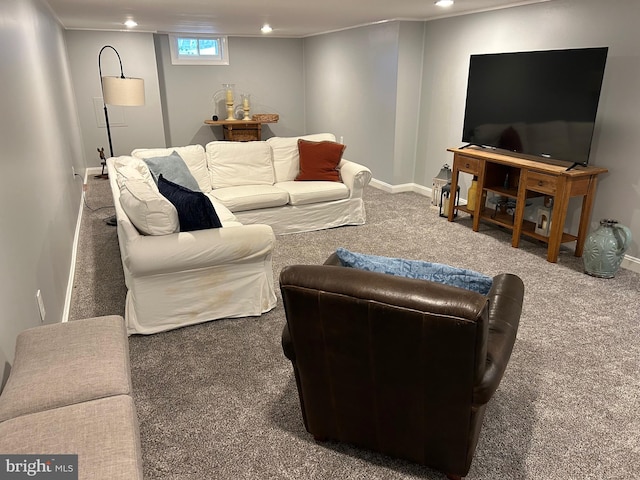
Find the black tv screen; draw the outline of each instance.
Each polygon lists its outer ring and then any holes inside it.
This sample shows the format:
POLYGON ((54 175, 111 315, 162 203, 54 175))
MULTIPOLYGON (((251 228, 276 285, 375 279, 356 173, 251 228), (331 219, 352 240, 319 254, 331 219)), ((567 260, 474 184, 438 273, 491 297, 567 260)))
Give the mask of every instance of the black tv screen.
POLYGON ((471 55, 470 62, 463 132, 463 141, 473 145, 493 147, 522 154, 566 161, 586 165, 588 161, 608 49, 608 47, 471 55))

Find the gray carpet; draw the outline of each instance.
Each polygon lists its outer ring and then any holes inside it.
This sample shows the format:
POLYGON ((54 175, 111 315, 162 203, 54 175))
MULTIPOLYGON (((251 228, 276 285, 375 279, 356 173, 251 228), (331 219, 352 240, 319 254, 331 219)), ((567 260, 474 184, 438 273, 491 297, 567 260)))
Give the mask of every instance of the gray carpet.
MULTIPOLYGON (((640 477, 640 275, 621 269, 614 279, 598 279, 582 273, 582 261, 572 256, 572 249, 562 249, 557 264, 547 263, 545 245, 523 240, 520 249, 510 247, 510 233, 484 224, 475 234, 467 216, 452 224, 439 217, 427 198, 411 193, 391 195, 369 187, 365 192, 367 225, 278 237, 274 257, 274 279, 284 265, 298 263, 319 264, 339 246, 366 253, 429 260, 477 270, 492 275, 505 271, 519 275, 525 283, 526 295, 518 338, 504 378, 489 406, 468 479, 616 479, 640 477)), ((292 370, 281 351, 280 335, 285 319, 280 297, 276 309, 260 317, 222 320, 149 336, 130 336, 134 394, 140 422, 145 479, 441 479, 445 476, 431 469, 336 443, 317 445, 303 428, 292 370)), ((124 313, 125 290, 115 228, 103 223, 113 209, 84 210, 70 319, 124 313)), ((87 198, 88 205, 95 209, 112 203, 107 181, 91 178, 87 198)))

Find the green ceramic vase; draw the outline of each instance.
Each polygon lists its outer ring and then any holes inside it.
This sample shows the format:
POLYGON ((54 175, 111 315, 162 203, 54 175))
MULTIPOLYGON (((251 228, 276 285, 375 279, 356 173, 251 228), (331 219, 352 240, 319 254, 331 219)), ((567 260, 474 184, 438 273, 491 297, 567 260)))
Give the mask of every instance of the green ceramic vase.
POLYGON ((597 277, 604 278, 613 278, 619 267, 632 238, 632 234, 628 227, 620 224, 616 220, 608 219, 601 219, 599 227, 588 235, 585 241, 585 245, 583 255, 584 269, 587 274, 597 277))

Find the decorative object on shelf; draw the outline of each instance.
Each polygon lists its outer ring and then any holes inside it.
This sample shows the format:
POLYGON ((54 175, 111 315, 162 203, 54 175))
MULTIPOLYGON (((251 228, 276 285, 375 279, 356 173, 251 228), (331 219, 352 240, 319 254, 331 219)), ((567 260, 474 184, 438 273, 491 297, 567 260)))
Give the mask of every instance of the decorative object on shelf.
MULTIPOLYGON (((449 202, 452 200, 451 197, 452 194, 451 189, 451 183, 448 183, 441 188, 439 211, 439 217, 448 217, 449 202)), ((454 203, 454 217, 457 217, 457 212, 456 207, 459 205, 460 187, 457 185, 455 195, 453 199, 454 203)))
POLYGON ((227 114, 226 121, 232 121, 236 120, 234 114, 234 92, 235 84, 225 83, 227 84, 222 84, 223 88, 225 92, 225 102, 227 114))
POLYGON ((551 219, 552 209, 545 206, 543 207, 538 207, 536 217, 535 233, 545 236, 549 236, 550 231, 551 227, 551 219))
POLYGON ((583 257, 584 267, 585 273, 596 277, 605 278, 613 278, 621 263, 625 253, 631 242, 632 236, 630 229, 623 225, 619 224, 617 220, 609 219, 602 219, 598 228, 587 235, 584 248, 583 257))
POLYGON ((250 99, 251 95, 249 94, 243 93, 245 94, 241 94, 242 104, 242 109, 244 114, 243 119, 247 121, 251 119, 249 115, 250 111, 250 99))
POLYGON ((432 205, 439 206, 442 192, 442 187, 448 184, 451 180, 452 172, 448 164, 444 164, 437 176, 433 178, 432 185, 432 205))
POLYGON ((516 201, 507 197, 498 196, 496 198, 495 209, 491 216, 492 219, 496 219, 499 214, 504 215, 509 215, 513 221, 515 215, 516 205, 517 205, 516 201))
POLYGON ((279 119, 279 114, 271 114, 264 113, 260 114, 253 114, 252 119, 254 121, 256 121, 264 123, 277 123, 279 119))
POLYGON ((467 193, 467 208, 472 211, 475 210, 476 197, 477 191, 477 185, 478 181, 477 176, 474 175, 470 186, 467 193))

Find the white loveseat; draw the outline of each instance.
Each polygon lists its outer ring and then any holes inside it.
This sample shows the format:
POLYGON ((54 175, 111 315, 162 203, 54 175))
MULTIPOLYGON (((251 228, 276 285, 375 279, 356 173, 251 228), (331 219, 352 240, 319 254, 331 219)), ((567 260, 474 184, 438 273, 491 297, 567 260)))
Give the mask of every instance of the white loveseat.
POLYGON ((211 142, 204 148, 199 145, 154 149, 135 149, 130 156, 108 158, 107 165, 116 213, 119 244, 127 288, 125 317, 129 333, 149 334, 215 319, 260 315, 276 306, 272 265, 272 252, 276 234, 304 232, 346 225, 363 225, 366 219, 362 192, 371 178, 370 169, 344 159, 338 164, 341 182, 313 181, 295 181, 299 166, 297 143, 299 138, 314 141, 336 141, 331 133, 297 137, 276 137, 260 142, 211 142), (167 157, 175 152, 182 158, 201 192, 210 200, 223 227, 184 232, 180 231, 176 208, 160 194, 146 161, 153 158, 167 157))

